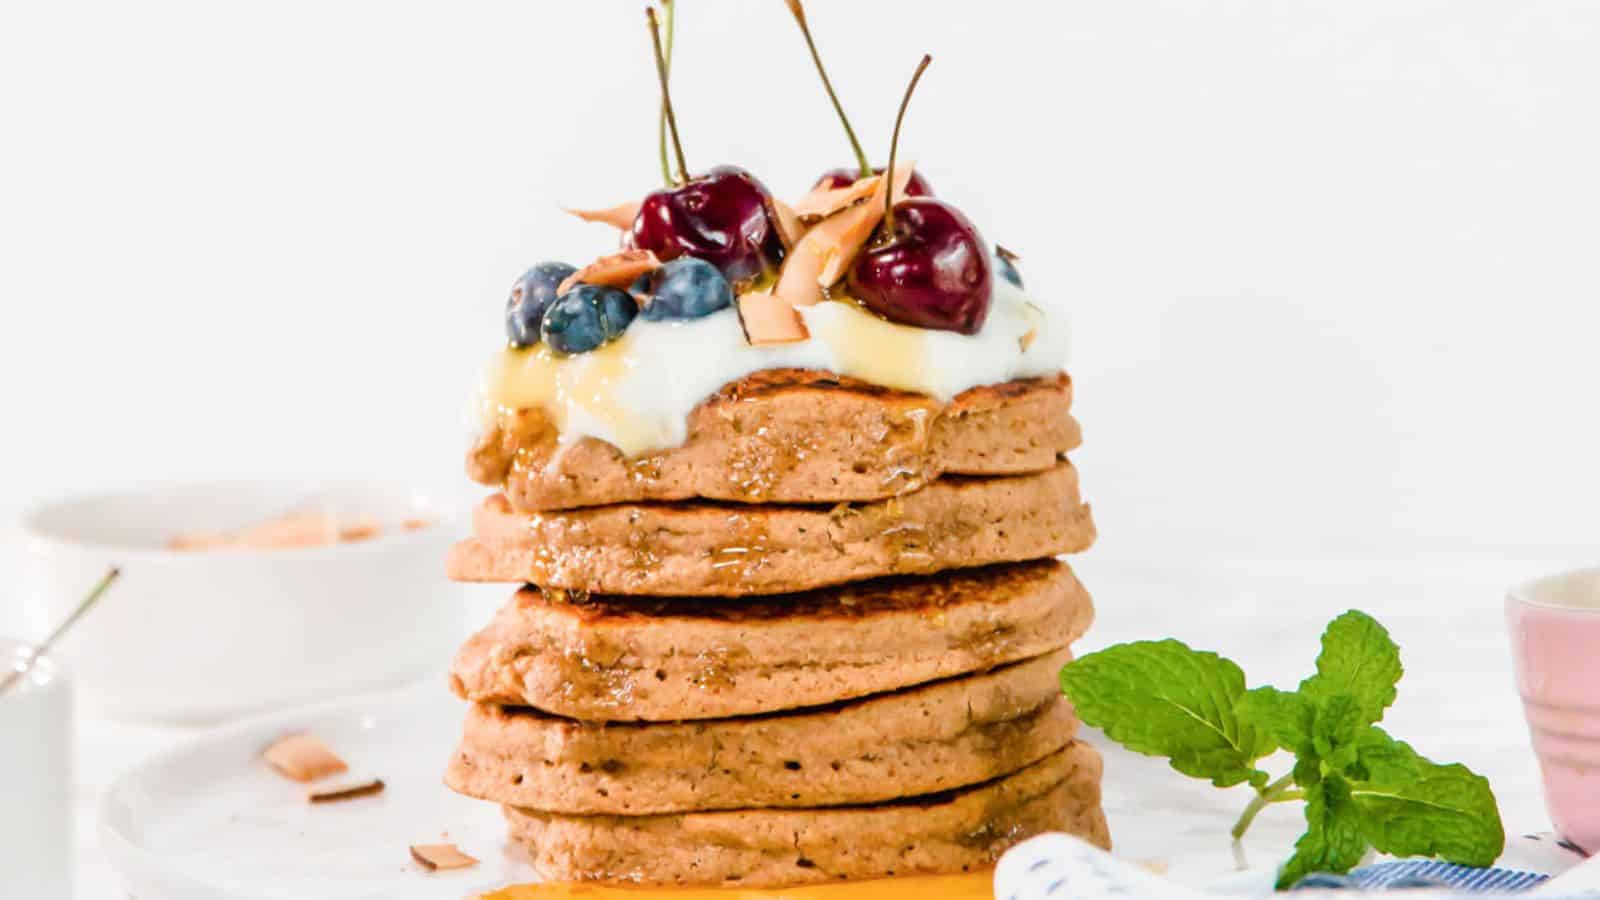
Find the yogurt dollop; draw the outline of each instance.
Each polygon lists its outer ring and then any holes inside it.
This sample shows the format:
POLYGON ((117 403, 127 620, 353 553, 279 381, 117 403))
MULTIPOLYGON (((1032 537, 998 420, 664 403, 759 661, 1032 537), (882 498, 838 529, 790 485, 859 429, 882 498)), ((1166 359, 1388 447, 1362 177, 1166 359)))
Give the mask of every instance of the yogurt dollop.
POLYGON ((826 301, 800 310, 811 339, 789 344, 750 346, 732 307, 699 319, 667 321, 635 320, 621 339, 592 352, 562 358, 543 346, 502 350, 491 360, 479 384, 476 408, 484 426, 509 411, 537 407, 545 409, 559 428, 563 443, 590 436, 611 443, 629 456, 684 443, 689 415, 695 406, 727 384, 764 369, 799 368, 829 371, 886 387, 925 394, 944 401, 977 386, 1058 373, 1066 364, 1068 331, 1059 313, 1047 313, 1011 282, 996 277, 990 311, 982 329, 973 335, 917 328, 884 321, 849 301, 826 301))

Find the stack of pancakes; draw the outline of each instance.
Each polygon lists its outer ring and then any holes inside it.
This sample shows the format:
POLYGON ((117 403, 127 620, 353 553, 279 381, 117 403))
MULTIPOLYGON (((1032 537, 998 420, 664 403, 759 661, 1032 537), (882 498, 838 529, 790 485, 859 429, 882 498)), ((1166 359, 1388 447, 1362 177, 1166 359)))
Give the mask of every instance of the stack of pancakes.
POLYGON ((729 385, 694 410, 684 445, 632 460, 592 437, 568 442, 539 410, 505 411, 468 458, 471 475, 503 490, 479 507, 472 536, 454 549, 449 568, 454 579, 524 584, 490 625, 467 642, 452 665, 452 688, 472 705, 446 780, 455 791, 503 805, 511 832, 546 878, 659 884, 772 886, 980 868, 1027 835, 1059 829, 1108 845, 1099 799, 1100 759, 1074 736, 1077 724, 1055 678, 1093 616, 1090 598, 1059 555, 1086 549, 1095 532, 1066 453, 1080 442, 1067 377, 1019 381, 967 391, 948 404, 815 372, 772 369, 729 385))

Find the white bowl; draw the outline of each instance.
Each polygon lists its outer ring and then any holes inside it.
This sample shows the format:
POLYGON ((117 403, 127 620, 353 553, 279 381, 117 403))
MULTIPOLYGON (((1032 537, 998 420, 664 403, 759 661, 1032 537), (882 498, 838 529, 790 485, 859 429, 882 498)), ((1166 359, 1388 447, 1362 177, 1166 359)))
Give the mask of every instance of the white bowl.
POLYGON ((54 502, 27 513, 22 524, 25 622, 36 637, 64 618, 111 565, 122 569, 122 577, 54 652, 71 666, 82 703, 105 716, 178 722, 206 722, 269 708, 371 690, 442 670, 469 627, 468 589, 445 579, 444 559, 455 532, 453 512, 413 492, 362 484, 313 491, 291 485, 245 482, 170 486, 54 502), (312 503, 324 505, 341 521, 375 519, 385 527, 382 536, 358 542, 297 549, 172 551, 166 545, 177 534, 236 529, 312 503), (400 523, 422 518, 435 524, 408 532, 400 523))

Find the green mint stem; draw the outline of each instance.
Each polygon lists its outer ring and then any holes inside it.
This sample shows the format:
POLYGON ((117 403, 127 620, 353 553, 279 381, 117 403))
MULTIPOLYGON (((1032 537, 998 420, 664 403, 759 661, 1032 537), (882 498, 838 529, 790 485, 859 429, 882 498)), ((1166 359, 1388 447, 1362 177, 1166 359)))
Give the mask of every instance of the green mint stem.
POLYGON ((1300 798, 1300 792, 1292 790, 1293 778, 1292 774, 1287 774, 1263 788, 1259 789, 1234 826, 1231 832, 1232 838, 1236 841, 1241 840, 1257 816, 1267 805, 1300 798))

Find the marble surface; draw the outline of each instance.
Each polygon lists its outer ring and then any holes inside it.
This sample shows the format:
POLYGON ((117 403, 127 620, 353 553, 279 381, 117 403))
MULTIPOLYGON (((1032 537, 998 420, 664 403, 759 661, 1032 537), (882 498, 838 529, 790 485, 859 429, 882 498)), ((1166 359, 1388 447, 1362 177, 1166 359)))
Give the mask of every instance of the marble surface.
MULTIPOLYGON (((1407 673, 1385 725, 1434 759, 1464 762, 1489 777, 1500 799, 1508 833, 1547 830, 1537 773, 1512 682, 1501 601, 1512 582, 1577 564, 1573 561, 1469 559, 1215 562, 1163 565, 1096 560, 1092 555, 1076 566, 1098 601, 1099 619, 1082 650, 1139 638, 1172 636, 1236 659, 1252 682, 1291 686, 1311 670, 1322 625, 1345 608, 1361 608, 1383 620, 1401 646, 1407 673)), ((1124 753, 1099 741, 1107 751, 1106 803, 1119 856, 1150 863, 1189 885, 1207 885, 1234 872, 1240 861, 1225 831, 1249 799, 1243 789, 1220 791, 1172 772, 1161 762, 1124 753)), ((126 896, 97 846, 95 811, 98 796, 118 774, 152 754, 195 737, 201 729, 117 722, 80 714, 77 748, 78 898, 99 900, 126 896)), ((1301 830, 1297 809, 1292 804, 1264 812, 1238 852, 1251 865, 1271 865, 1301 830)))

